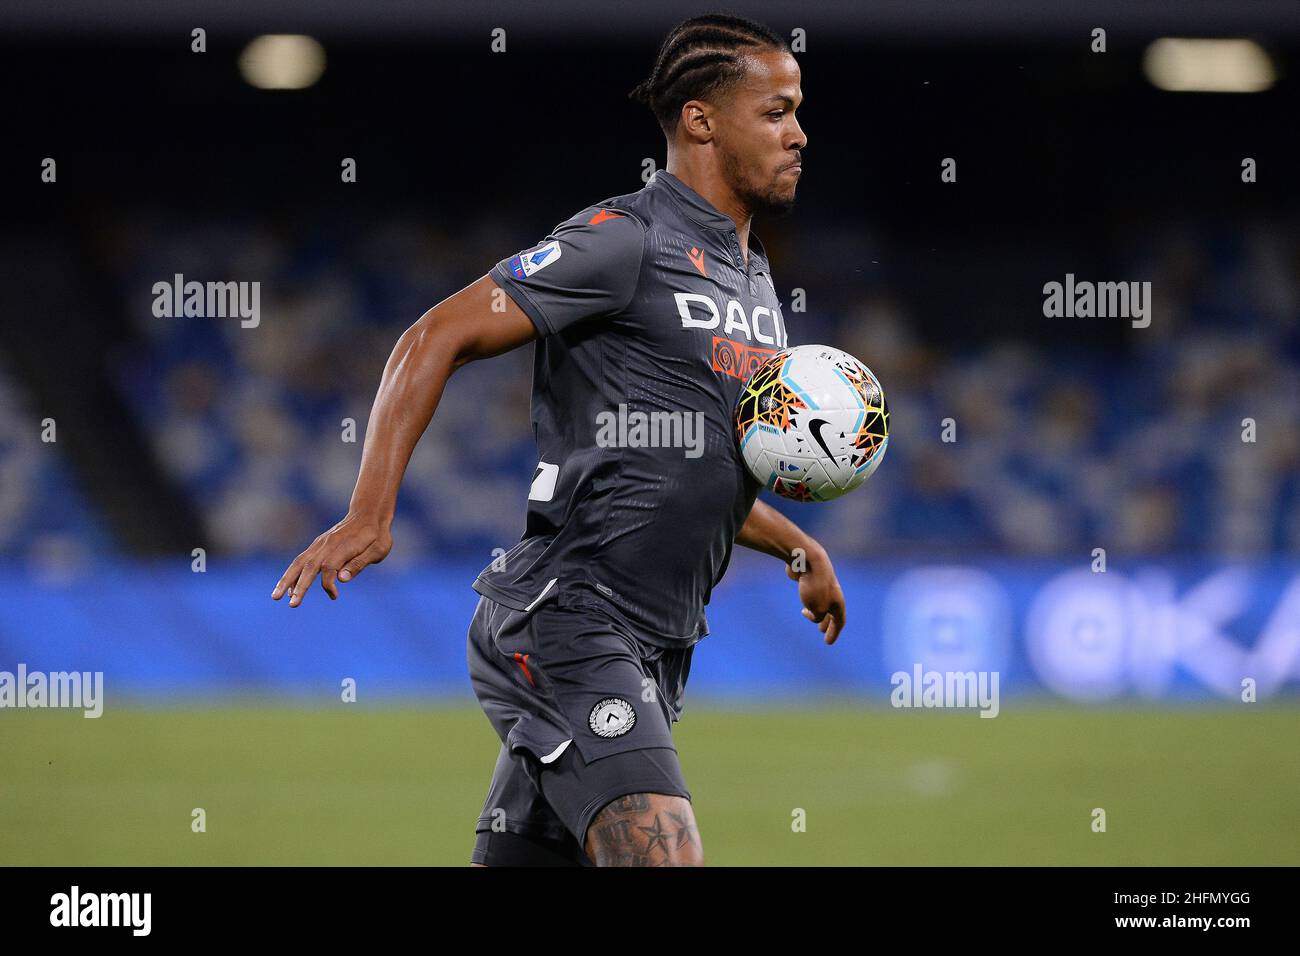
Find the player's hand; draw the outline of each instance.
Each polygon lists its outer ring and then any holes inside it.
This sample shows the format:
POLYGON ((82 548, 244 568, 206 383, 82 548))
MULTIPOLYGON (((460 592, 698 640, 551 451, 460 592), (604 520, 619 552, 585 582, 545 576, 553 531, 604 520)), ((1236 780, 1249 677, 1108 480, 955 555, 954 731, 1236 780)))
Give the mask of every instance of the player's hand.
POLYGON ((272 592, 273 599, 278 600, 287 592, 290 596, 290 608, 299 606, 318 574, 321 578, 321 588, 334 600, 338 598, 338 583, 353 580, 367 565, 380 563, 388 555, 393 543, 388 523, 349 512, 345 518, 316 538, 311 545, 294 560, 279 580, 272 592))
POLYGON ((801 572, 794 569, 793 565, 787 564, 787 576, 799 583, 799 595, 803 608, 803 616, 817 624, 824 635, 826 644, 833 644, 843 629, 846 620, 845 599, 828 555, 823 550, 806 557, 807 569, 801 572))

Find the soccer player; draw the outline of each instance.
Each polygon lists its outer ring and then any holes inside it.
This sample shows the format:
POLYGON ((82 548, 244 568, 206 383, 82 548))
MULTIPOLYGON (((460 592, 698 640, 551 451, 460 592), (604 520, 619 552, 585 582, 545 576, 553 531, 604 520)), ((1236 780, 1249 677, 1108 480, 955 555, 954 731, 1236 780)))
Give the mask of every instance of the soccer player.
POLYGON ((650 75, 629 94, 651 108, 667 138, 667 164, 642 189, 586 207, 560 224, 539 244, 497 263, 489 273, 431 309, 403 334, 388 361, 369 420, 358 479, 347 515, 294 560, 272 591, 298 607, 318 574, 328 596, 389 553, 396 496, 403 473, 453 371, 534 341, 532 419, 539 453, 522 540, 473 582, 481 597, 468 633, 469 670, 476 695, 502 742, 470 861, 479 865, 702 865, 702 844, 672 738, 695 644, 708 632, 703 608, 727 567, 734 542, 782 559, 805 610, 831 644, 845 625, 844 597, 825 549, 774 509, 755 500, 759 488, 739 456, 731 417, 740 390, 752 370, 788 340, 763 246, 749 231, 753 214, 781 215, 793 207, 806 138, 794 114, 802 99, 799 67, 783 37, 750 20, 711 14, 685 21, 669 32, 650 75))

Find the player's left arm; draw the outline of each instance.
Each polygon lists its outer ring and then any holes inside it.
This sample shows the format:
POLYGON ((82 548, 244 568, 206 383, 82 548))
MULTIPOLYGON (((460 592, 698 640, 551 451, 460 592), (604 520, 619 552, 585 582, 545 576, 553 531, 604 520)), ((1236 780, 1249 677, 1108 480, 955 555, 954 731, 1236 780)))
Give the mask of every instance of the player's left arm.
POLYGON ((779 558, 786 563, 788 576, 799 583, 799 594, 805 617, 818 624, 827 644, 833 644, 845 625, 845 599, 828 554, 820 544, 774 508, 756 499, 749 516, 737 535, 735 543, 779 558))

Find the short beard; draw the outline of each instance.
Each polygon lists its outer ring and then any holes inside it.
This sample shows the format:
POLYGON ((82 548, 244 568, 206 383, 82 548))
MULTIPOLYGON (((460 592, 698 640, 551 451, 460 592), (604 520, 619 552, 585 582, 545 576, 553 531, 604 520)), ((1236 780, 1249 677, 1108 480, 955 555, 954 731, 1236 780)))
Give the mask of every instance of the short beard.
POLYGON ((778 219, 786 216, 794 209, 796 202, 796 197, 785 198, 774 195, 752 195, 745 195, 744 200, 748 203, 755 216, 764 219, 778 219))
POLYGON ((724 154, 724 168, 737 195, 754 216, 766 219, 783 218, 793 210, 796 200, 793 196, 787 199, 771 192, 762 194, 751 191, 744 180, 739 166, 728 156, 724 154))

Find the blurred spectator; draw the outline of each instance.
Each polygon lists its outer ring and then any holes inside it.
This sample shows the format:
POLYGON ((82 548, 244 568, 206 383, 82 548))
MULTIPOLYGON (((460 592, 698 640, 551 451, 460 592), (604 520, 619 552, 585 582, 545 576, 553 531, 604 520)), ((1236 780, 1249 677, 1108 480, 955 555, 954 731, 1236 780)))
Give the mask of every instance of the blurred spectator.
MULTIPOLYGON (((1183 223, 1152 231, 1152 242, 1128 249, 1127 269, 1157 277, 1156 315, 1149 329, 1134 330, 1123 353, 1001 340, 973 350, 945 347, 927 338, 925 316, 909 313, 903 279, 884 278, 863 292, 797 243, 773 242, 787 260, 776 264, 783 296, 804 282, 816 307, 789 316, 793 342, 828 341, 862 358, 882 379, 890 405, 892 434, 888 459, 866 489, 829 506, 780 505, 840 555, 1001 553, 1075 555, 1085 562, 1094 546, 1146 554, 1203 550, 1237 555, 1288 550, 1300 543, 1296 506, 1300 451, 1300 367, 1296 347, 1295 229, 1285 224, 1253 223, 1231 244, 1183 223), (1253 419, 1257 441, 1243 441, 1243 419, 1253 419), (949 418, 954 441, 942 439, 949 418)), ((120 364, 118 378, 172 477, 194 498, 216 545, 231 552, 280 556, 295 553, 344 514, 356 474, 370 406, 385 360, 402 329, 511 251, 507 221, 481 215, 468 236, 416 218, 382 219, 360 229, 228 222, 179 225, 143 215, 108 226, 101 245, 140 338, 120 364), (168 320, 154 318, 143 290, 179 271, 194 279, 262 280, 264 321, 246 329, 236 319, 168 320)), ((404 556, 473 554, 485 561, 520 535, 534 459, 529 413, 531 350, 526 349, 459 371, 412 460, 398 507, 404 556)), ((4 455, 5 496, 0 501, 0 545, 9 550, 33 505, 32 456, 4 455)), ((884 258, 883 241, 851 230, 835 241, 852 243, 863 263, 884 258)), ((0 416, 11 447, 15 422, 0 416)))

